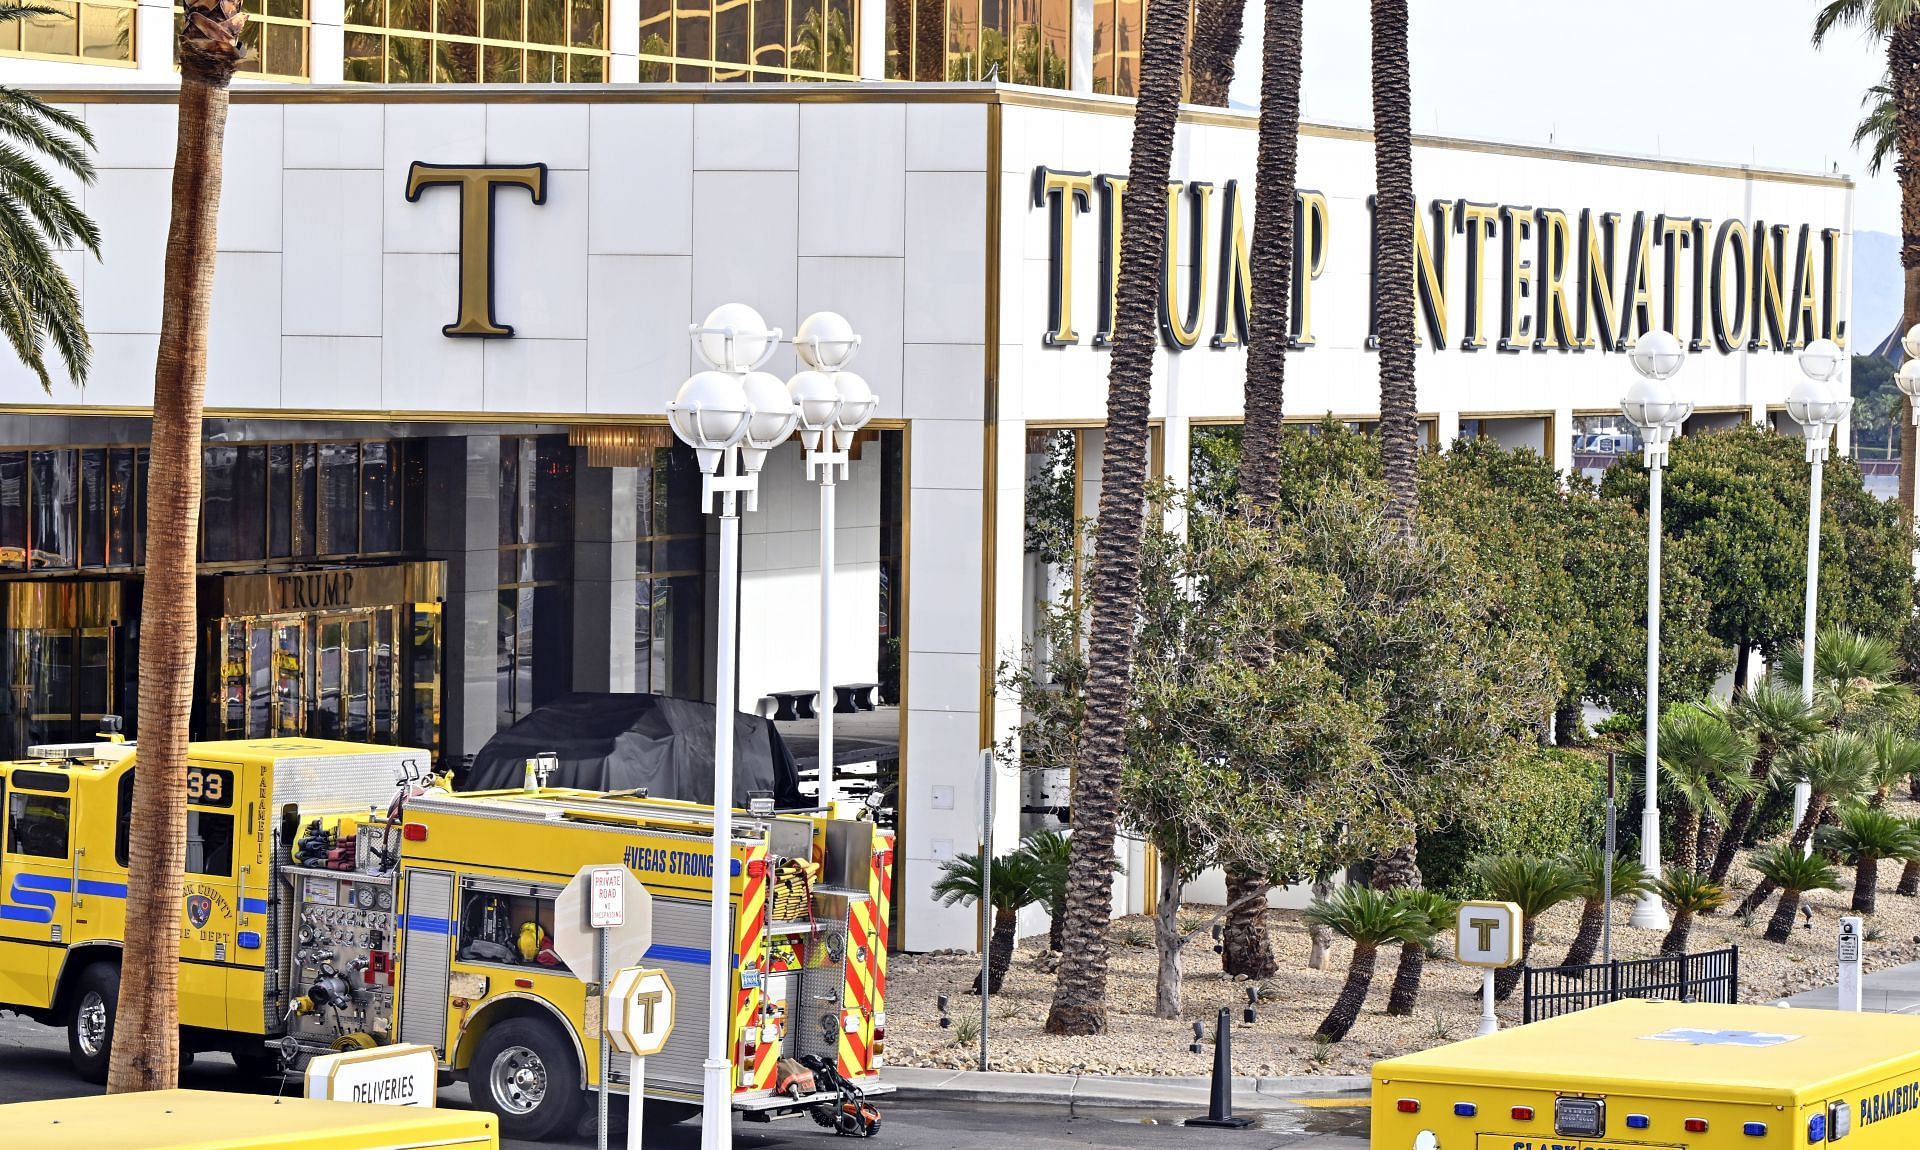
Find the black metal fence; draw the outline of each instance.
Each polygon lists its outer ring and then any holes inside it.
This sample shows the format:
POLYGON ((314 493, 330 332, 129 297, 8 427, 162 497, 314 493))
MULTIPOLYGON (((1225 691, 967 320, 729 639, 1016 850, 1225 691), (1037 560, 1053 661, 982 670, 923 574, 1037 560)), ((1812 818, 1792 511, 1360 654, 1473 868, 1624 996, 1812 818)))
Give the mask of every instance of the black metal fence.
POLYGON ((1529 1023, 1624 998, 1651 998, 1732 1004, 1738 1002, 1738 946, 1731 946, 1723 950, 1576 966, 1523 968, 1523 1023, 1529 1023))

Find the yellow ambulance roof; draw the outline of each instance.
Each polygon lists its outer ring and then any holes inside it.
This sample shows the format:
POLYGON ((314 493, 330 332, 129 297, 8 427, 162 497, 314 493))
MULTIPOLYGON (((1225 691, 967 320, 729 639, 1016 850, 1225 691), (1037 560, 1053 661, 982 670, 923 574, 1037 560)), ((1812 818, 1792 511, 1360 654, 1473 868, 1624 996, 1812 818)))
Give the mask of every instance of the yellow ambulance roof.
POLYGON ((1658 1097, 1708 1093, 1732 1099, 1818 1098, 1830 1093, 1836 1084, 1872 1080, 1871 1068, 1914 1065, 1920 1058, 1920 1017, 1629 999, 1375 1063, 1375 1081, 1524 1086, 1598 1093, 1630 1093, 1658 1097))
POLYGON ((471 1111, 392 1107, 192 1090, 171 1090, 17 1103, 0 1106, 0 1130, 6 1130, 9 1144, 47 1150, 396 1150, 420 1147, 498 1148, 496 1118, 471 1111))

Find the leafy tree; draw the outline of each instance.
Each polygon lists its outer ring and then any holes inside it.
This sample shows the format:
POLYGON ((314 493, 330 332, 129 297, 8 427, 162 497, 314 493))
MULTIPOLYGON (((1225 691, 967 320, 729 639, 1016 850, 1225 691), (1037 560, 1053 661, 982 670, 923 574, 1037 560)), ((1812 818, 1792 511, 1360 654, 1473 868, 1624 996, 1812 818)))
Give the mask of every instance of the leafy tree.
MULTIPOLYGON (((1579 879, 1581 885, 1576 895, 1584 900, 1578 930, 1561 966, 1579 966, 1591 963, 1601 940, 1606 917, 1612 910, 1606 903, 1608 862, 1606 853, 1601 848, 1588 845, 1573 851, 1566 859, 1567 866, 1579 879)), ((1611 893, 1614 901, 1631 899, 1652 888, 1652 883, 1642 863, 1630 853, 1615 851, 1611 866, 1611 893)))
POLYGON ((1358 886, 1344 886, 1328 898, 1314 902, 1304 913, 1308 922, 1323 926, 1352 941, 1354 948, 1346 980, 1331 1010, 1315 1031, 1316 1040, 1339 1041, 1347 1035, 1363 1007, 1375 973, 1379 946, 1405 941, 1426 929, 1426 916, 1408 904, 1397 892, 1378 891, 1358 886))
MULTIPOLYGON (((981 898, 983 873, 990 877, 989 896, 994 913, 988 960, 988 991, 998 994, 1011 963, 1015 945, 1018 913, 1040 899, 1040 863, 1023 849, 993 858, 989 872, 977 855, 963 855, 943 864, 941 877, 935 882, 931 893, 942 905, 977 904, 981 898)), ((977 982, 971 993, 979 993, 977 982)))
POLYGON ((1819 829, 1818 842, 1822 850, 1836 854, 1856 869, 1851 909, 1860 914, 1874 914, 1879 862, 1884 859, 1900 858, 1913 853, 1916 845, 1910 838, 1911 830, 1905 822, 1880 809, 1864 805, 1855 805, 1842 811, 1837 824, 1819 829))
MULTIPOLYGON (((1126 760, 1129 695, 1144 515, 1149 410, 1158 333, 1157 315, 1165 250, 1165 204, 1155 195, 1127 196, 1122 211, 1114 343, 1110 357, 1105 448, 1096 548, 1090 574, 1093 601, 1088 636, 1087 704, 1071 796, 1075 822, 1063 939, 1066 947, 1045 1029, 1050 1033, 1083 1035, 1101 1033, 1107 1025, 1106 1003, 1112 859, 1119 787, 1126 760)), ((1189 9, 1178 0, 1147 0, 1141 52, 1141 93, 1135 101, 1129 179, 1134 188, 1161 188, 1168 180, 1178 116, 1189 9)))
POLYGON ((1673 868, 1655 885, 1655 891, 1673 908, 1672 925, 1660 944, 1660 954, 1685 954, 1689 935, 1696 916, 1713 912, 1725 903, 1727 895, 1722 887, 1699 873, 1692 870, 1673 868))
POLYGON ((1433 890, 1419 889, 1397 891, 1403 906, 1421 920, 1402 942, 1402 954, 1390 995, 1386 1013, 1392 1016, 1407 1016, 1414 1012, 1428 948, 1436 936, 1455 926, 1459 903, 1433 890))
MULTIPOLYGON (((1673 445, 1666 474, 1663 515, 1670 551, 1715 592, 1707 622, 1717 640, 1736 650, 1736 688, 1743 688, 1751 651, 1773 658, 1799 636, 1803 625, 1808 479, 1800 441, 1749 424, 1736 428, 1680 437, 1673 445)), ((1828 624, 1892 635, 1912 609, 1911 543, 1895 512, 1866 493, 1857 465, 1837 457, 1826 465, 1820 598, 1828 624)), ((1618 463, 1603 476, 1601 493, 1645 511, 1647 484, 1644 468, 1618 463)))
POLYGON ((1764 934, 1767 941, 1784 942, 1788 940, 1803 894, 1814 890, 1839 890, 1840 884, 1836 871, 1821 856, 1804 854, 1800 848, 1784 844, 1776 844, 1753 855, 1751 863, 1773 886, 1781 891, 1781 897, 1764 934))
POLYGON ((1495 978, 1495 997, 1504 1001, 1518 983, 1535 938, 1538 917, 1562 903, 1581 896, 1585 878, 1561 860, 1502 855, 1477 858, 1473 868, 1480 882, 1495 900, 1516 903, 1522 914, 1521 963, 1497 970, 1495 978))
POLYGON ((1898 439, 1904 434, 1900 422, 1904 397, 1895 383, 1895 368, 1889 360, 1880 356, 1855 354, 1851 358, 1851 393, 1855 403, 1848 418, 1854 451, 1863 456, 1869 448, 1877 447, 1882 458, 1894 459, 1898 439))

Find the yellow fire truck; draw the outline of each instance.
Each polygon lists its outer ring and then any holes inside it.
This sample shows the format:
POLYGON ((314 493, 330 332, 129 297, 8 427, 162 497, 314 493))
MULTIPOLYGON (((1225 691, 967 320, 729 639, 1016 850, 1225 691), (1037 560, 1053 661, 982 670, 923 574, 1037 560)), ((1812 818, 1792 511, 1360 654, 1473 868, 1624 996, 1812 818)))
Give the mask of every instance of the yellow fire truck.
MULTIPOLYGON (((884 991, 893 841, 866 822, 807 815, 735 815, 731 862, 734 951, 715 964, 708 950, 711 808, 638 795, 550 789, 454 794, 426 784, 424 752, 306 739, 193 743, 187 768, 188 844, 180 979, 184 1050, 229 1052, 243 1069, 264 1074, 301 1055, 405 1040, 435 1047, 445 1070, 467 1078, 475 1104, 497 1114, 509 1139, 570 1134, 585 1090, 598 1086, 599 993, 566 968, 552 948, 554 900, 583 865, 623 863, 652 895, 652 941, 644 961, 668 971, 678 992, 675 1034, 646 1067, 649 1116, 674 1120, 698 1111, 710 975, 728 978, 734 1005, 729 1042, 736 1068, 733 1107, 751 1117, 838 1107, 842 1095, 781 1070, 804 1058, 859 1090, 880 1094, 885 1035, 884 991)), ((126 838, 137 753, 131 743, 38 749, 48 757, 0 764, 0 1007, 68 1029, 71 1060, 84 1077, 104 1080, 117 1000, 126 891, 126 838)), ((614 1053, 610 1087, 625 1092, 626 1057, 614 1053)))

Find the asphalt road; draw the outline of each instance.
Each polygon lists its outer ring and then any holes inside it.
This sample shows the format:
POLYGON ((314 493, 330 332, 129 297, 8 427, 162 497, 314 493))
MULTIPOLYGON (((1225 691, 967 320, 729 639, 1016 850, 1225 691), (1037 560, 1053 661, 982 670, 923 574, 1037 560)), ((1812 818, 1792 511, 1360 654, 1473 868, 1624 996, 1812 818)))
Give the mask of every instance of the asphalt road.
MULTIPOLYGON (((1254 1128, 1236 1132, 1184 1128, 1178 1124, 1184 1112, 1167 1110, 1127 1111, 1086 1107, 1071 1115, 1064 1106, 902 1103, 879 1099, 884 1121, 878 1136, 858 1143, 836 1137, 804 1117, 764 1125, 737 1120, 734 1141, 739 1150, 848 1150, 858 1144, 872 1150, 973 1150, 983 1146, 1019 1146, 1021 1150, 1058 1150, 1071 1147, 1150 1147, 1174 1150, 1363 1150, 1367 1145, 1365 1112, 1347 1109, 1306 1109, 1263 1113, 1254 1128)), ((97 1090, 73 1077, 67 1061, 64 1032, 7 1015, 0 1018, 0 1102, 87 1095, 97 1090)), ((241 1079, 225 1055, 201 1055, 182 1079, 182 1086, 198 1089, 272 1091, 241 1079)), ((698 1150, 699 1122, 646 1130, 647 1150, 698 1150)), ((593 1147, 591 1134, 562 1144, 503 1143, 515 1150, 533 1150, 540 1146, 593 1147)), ((614 1150, 624 1149, 623 1108, 616 1097, 612 1129, 614 1150)), ((467 1106, 464 1085, 442 1091, 442 1106, 467 1106)), ((298 1082, 288 1079, 287 1090, 298 1090, 298 1082)))

